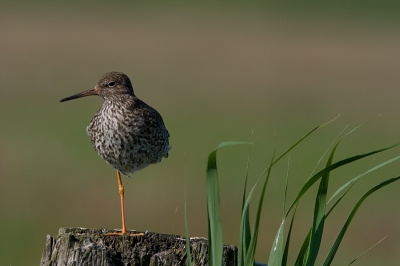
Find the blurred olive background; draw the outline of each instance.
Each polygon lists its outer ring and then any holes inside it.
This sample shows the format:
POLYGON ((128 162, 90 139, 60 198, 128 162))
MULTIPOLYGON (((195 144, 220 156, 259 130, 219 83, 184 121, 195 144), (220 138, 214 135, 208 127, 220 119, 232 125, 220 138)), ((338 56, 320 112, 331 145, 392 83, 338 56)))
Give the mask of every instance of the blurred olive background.
MULTIPOLYGON (((292 201, 325 150, 346 125, 352 128, 366 121, 373 120, 345 139, 338 150, 336 160, 400 142, 399 104, 400 90, 400 4, 382 1, 379 5, 369 1, 301 5, 294 1, 283 4, 257 2, 147 3, 102 1, 61 3, 2 1, 0 5, 0 94, 0 265, 38 265, 47 234, 56 235, 59 227, 120 228, 119 199, 115 171, 96 154, 85 132, 91 118, 102 104, 101 97, 90 97, 60 104, 59 99, 93 87, 103 74, 110 71, 123 71, 131 78, 137 96, 157 109, 162 115, 171 135, 172 150, 168 159, 134 174, 132 180, 124 178, 128 229, 178 234, 184 234, 183 206, 185 186, 187 191, 189 230, 191 236, 207 236, 205 181, 206 157, 219 143, 227 140, 252 141, 249 180, 251 186, 267 166, 275 147, 278 155, 314 127, 340 115, 336 121, 318 131, 290 154, 288 204, 292 201)), ((400 261, 400 214, 398 210, 400 184, 395 183, 373 195, 362 205, 339 250, 334 265, 345 265, 386 235, 386 240, 359 260, 359 265, 398 265, 400 261)), ((223 221, 224 242, 234 244, 238 241, 240 209, 248 146, 222 148, 218 153, 223 221)), ((273 170, 261 222, 257 261, 266 262, 274 236, 280 223, 288 157, 273 170)), ((397 162, 367 177, 358 183, 328 220, 321 250, 321 262, 355 203, 374 184, 400 174, 400 163, 397 162)), ((300 204, 295 225, 289 264, 293 264, 298 250, 309 228, 313 212, 314 188, 300 204)), ((332 172, 330 195, 342 184, 370 167, 399 154, 399 148, 332 172)))

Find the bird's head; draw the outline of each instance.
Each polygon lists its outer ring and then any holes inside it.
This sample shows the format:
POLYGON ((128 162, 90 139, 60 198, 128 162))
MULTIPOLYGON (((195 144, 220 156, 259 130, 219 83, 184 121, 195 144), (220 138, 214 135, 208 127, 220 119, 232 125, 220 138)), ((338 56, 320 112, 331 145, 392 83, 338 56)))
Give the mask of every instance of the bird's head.
POLYGON ((128 76, 123 73, 119 72, 109 72, 102 76, 94 88, 90 89, 63 99, 59 102, 67 101, 87 96, 95 95, 99 95, 104 99, 109 99, 123 95, 129 95, 134 96, 133 88, 130 80, 128 76))

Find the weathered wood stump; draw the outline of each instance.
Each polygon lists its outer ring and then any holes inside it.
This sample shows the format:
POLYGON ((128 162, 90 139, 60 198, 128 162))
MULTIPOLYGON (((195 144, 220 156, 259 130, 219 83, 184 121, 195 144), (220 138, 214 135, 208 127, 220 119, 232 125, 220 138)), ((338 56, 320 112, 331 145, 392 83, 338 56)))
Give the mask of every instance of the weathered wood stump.
MULTIPOLYGON (((64 266, 102 265, 106 266, 117 265, 127 265, 131 266, 138 265, 142 266, 186 265, 186 240, 182 236, 175 235, 145 232, 143 236, 104 236, 104 233, 116 232, 112 230, 102 229, 68 228, 60 228, 57 237, 47 236, 46 245, 42 255, 40 266, 64 266)), ((190 248, 193 265, 200 266, 208 265, 208 241, 204 238, 190 238, 190 248)), ((237 266, 237 247, 230 245, 224 245, 224 265, 229 266, 237 266)), ((132 233, 141 233, 134 231, 129 231, 132 233)))

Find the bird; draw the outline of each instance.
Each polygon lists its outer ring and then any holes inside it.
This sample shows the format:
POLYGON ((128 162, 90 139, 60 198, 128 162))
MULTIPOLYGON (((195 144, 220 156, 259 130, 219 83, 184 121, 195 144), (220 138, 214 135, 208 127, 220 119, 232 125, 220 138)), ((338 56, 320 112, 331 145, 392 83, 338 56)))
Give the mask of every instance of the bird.
POLYGON ((135 94, 131 81, 127 75, 121 72, 110 72, 103 75, 93 88, 62 99, 59 102, 64 102, 88 96, 95 95, 102 97, 104 101, 103 104, 93 117, 86 129, 95 150, 101 158, 116 169, 121 208, 122 224, 121 232, 111 233, 104 234, 107 236, 134 235, 144 235, 142 234, 128 234, 125 222, 124 199, 124 189, 121 178, 121 173, 126 176, 130 177, 129 174, 142 169, 152 164, 160 162, 163 158, 167 158, 170 149, 169 140, 170 135, 159 112, 138 98, 135 94))

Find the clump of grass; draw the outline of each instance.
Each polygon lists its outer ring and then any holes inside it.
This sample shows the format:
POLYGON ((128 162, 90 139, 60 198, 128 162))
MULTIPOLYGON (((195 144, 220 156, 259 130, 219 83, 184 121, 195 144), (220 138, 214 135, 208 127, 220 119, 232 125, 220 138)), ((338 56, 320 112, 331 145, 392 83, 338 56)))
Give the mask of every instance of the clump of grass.
MULTIPOLYGON (((310 266, 315 265, 321 244, 325 223, 332 211, 347 194, 355 183, 361 178, 374 171, 400 159, 399 155, 375 166, 358 176, 350 180, 334 192, 331 198, 327 201, 327 193, 329 185, 330 174, 334 170, 362 159, 388 150, 400 145, 398 144, 349 157, 333 163, 335 153, 342 139, 363 125, 359 125, 338 140, 335 140, 335 144, 330 152, 325 168, 312 175, 302 187, 288 209, 283 215, 281 223, 273 242, 268 260, 268 266, 286 266, 287 262, 294 221, 298 203, 303 196, 313 185, 319 181, 319 187, 315 199, 313 220, 308 233, 297 255, 295 266, 310 266), (286 240, 284 242, 284 231, 290 212, 292 214, 286 240), (331 208, 327 211, 327 206, 329 202, 334 202, 331 208)), ((271 171, 276 164, 305 139, 318 129, 331 122, 331 121, 313 129, 275 159, 275 151, 267 169, 263 172, 247 194, 248 162, 246 173, 242 200, 241 217, 239 232, 238 266, 250 266, 255 265, 255 255, 263 203, 271 171), (251 231, 249 212, 249 207, 255 188, 262 182, 262 191, 257 206, 255 221, 251 231)), ((223 142, 209 154, 206 178, 207 196, 209 251, 209 266, 218 266, 223 265, 223 243, 220 210, 220 199, 217 166, 217 150, 226 146, 244 144, 252 144, 247 142, 223 142)), ((378 190, 400 179, 400 175, 386 180, 369 189, 358 201, 353 208, 326 257, 323 264, 325 266, 331 265, 342 240, 357 211, 366 198, 378 190)), ((187 243, 187 265, 191 265, 189 245, 188 227, 186 215, 186 202, 185 205, 185 220, 187 243)), ((286 182, 283 207, 286 203, 287 180, 286 182)), ((349 265, 359 258, 357 256, 349 265)))

